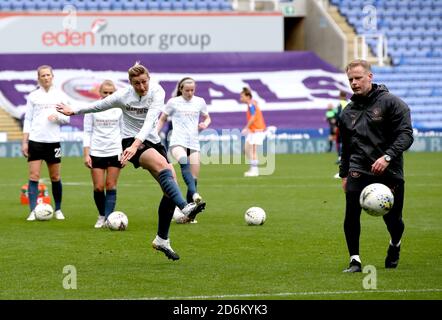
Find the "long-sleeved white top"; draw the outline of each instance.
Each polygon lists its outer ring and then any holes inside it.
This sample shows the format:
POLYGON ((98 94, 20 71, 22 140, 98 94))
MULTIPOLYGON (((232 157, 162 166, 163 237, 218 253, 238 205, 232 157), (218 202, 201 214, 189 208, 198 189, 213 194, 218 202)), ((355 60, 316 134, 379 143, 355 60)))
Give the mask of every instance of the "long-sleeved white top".
POLYGON ((204 99, 195 95, 189 101, 185 100, 181 95, 170 99, 166 104, 164 113, 171 117, 172 121, 172 126, 173 128, 170 140, 170 146, 179 145, 190 149, 199 151, 200 149, 198 124, 199 124, 200 113, 206 115, 208 114, 207 106, 204 99))
POLYGON ((84 124, 83 147, 90 147, 89 154, 96 157, 107 157, 119 155, 122 153, 121 137, 122 123, 122 109, 113 108, 108 110, 96 113, 89 113, 84 116, 84 124))
POLYGON ((29 134, 29 140, 40 142, 49 143, 60 142, 60 125, 62 124, 69 123, 69 117, 57 112, 56 107, 57 103, 63 103, 68 104, 69 100, 66 94, 53 86, 47 91, 41 87, 31 92, 28 97, 27 100, 26 110, 24 119, 23 132, 29 134), (55 121, 51 121, 47 118, 51 115, 55 115, 58 119, 55 121))
POLYGON ((119 89, 111 95, 90 105, 81 107, 73 108, 74 114, 81 114, 93 112, 98 112, 114 108, 120 108, 123 113, 123 120, 122 139, 134 137, 142 141, 147 140, 154 143, 159 143, 161 140, 156 129, 159 116, 164 106, 164 102, 165 94, 164 90, 158 83, 150 82, 149 90, 145 96, 140 97, 131 86, 126 88, 119 89))

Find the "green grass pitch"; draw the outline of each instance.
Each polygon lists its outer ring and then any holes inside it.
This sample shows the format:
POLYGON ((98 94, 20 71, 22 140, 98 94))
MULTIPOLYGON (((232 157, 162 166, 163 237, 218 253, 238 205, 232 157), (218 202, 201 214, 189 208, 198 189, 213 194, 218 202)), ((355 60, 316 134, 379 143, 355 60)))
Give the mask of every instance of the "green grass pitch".
MULTIPOLYGON (((171 224, 171 245, 181 256, 180 261, 172 262, 151 247, 157 225, 157 205, 161 195, 159 187, 146 171, 129 166, 122 171, 118 188, 117 208, 129 216, 129 230, 119 232, 93 229, 97 214, 93 200, 90 174, 79 158, 64 158, 62 163, 63 209, 66 221, 27 222, 28 207, 19 203, 20 188, 27 180, 27 165, 24 158, 1 159, 0 228, 1 265, 0 276, 0 299, 329 299, 442 299, 442 153, 407 153, 405 157, 406 195, 404 212, 405 230, 399 267, 395 271, 383 268, 389 237, 382 219, 362 214, 361 257, 364 265, 373 266, 368 273, 343 274, 348 258, 343 231, 344 196, 339 179, 332 179, 337 170, 334 154, 311 154, 277 155, 274 175, 253 178, 242 178, 247 165, 203 165, 199 182, 199 190, 207 202, 207 210, 197 218, 199 224, 187 225, 171 224), (250 206, 260 206, 267 211, 267 222, 262 226, 246 226, 243 213, 250 206), (363 288, 369 278, 372 289, 363 288)), ((43 164, 42 177, 48 179, 47 169, 43 164)))

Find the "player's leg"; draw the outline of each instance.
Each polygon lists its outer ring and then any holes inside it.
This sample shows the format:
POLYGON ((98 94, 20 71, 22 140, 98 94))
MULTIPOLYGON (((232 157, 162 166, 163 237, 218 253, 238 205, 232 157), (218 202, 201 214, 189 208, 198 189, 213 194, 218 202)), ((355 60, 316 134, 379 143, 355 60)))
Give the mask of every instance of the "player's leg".
POLYGON ((191 172, 191 165, 189 159, 187 155, 187 149, 182 146, 175 145, 171 147, 171 153, 173 157, 177 160, 180 166, 183 179, 186 184, 187 188, 187 195, 186 199, 188 203, 193 201, 193 196, 196 192, 195 182, 191 172))
POLYGON ((180 209, 185 207, 187 203, 182 196, 177 184, 173 169, 164 156, 158 152, 155 148, 150 148, 141 154, 139 161, 142 167, 150 172, 160 185, 164 193, 158 208, 158 225, 157 234, 152 243, 153 248, 162 252, 170 259, 175 260, 179 259, 179 257, 170 246, 169 231, 172 218, 175 207, 176 206, 180 207, 180 209))
POLYGON ((97 221, 94 227, 99 228, 103 227, 105 219, 105 214, 104 210, 105 204, 105 196, 104 187, 105 173, 105 169, 101 168, 94 167, 94 158, 92 158, 92 164, 93 168, 91 170, 91 175, 93 183, 93 198, 99 214, 97 221))
POLYGON ((169 234, 170 224, 175 208, 175 203, 169 198, 165 195, 163 195, 158 208, 158 218, 159 216, 157 234, 155 238, 152 243, 153 248, 157 250, 161 251, 170 259, 174 260, 178 260, 179 256, 172 248, 170 244, 169 234))
POLYGON ((347 181, 345 218, 344 221, 344 231, 348 250, 350 257, 350 264, 348 268, 343 271, 346 272, 361 272, 361 260, 359 256, 359 244, 361 228, 360 222, 361 210, 359 199, 361 191, 366 184, 365 177, 361 174, 357 172, 350 172, 347 181))
POLYGON ((166 152, 163 146, 159 144, 153 145, 144 151, 139 158, 139 162, 142 167, 150 172, 160 185, 165 195, 172 200, 175 204, 190 220, 195 218, 196 214, 204 210, 205 206, 204 201, 198 204, 194 203, 188 203, 183 197, 177 183, 175 172, 172 165, 168 161, 166 152))
POLYGON ((39 192, 38 187, 40 175, 42 160, 33 160, 28 162, 28 170, 29 174, 28 187, 28 194, 30 213, 27 219, 29 221, 35 220, 35 216, 33 211, 37 204, 38 194, 39 192))
POLYGON ((52 185, 52 193, 54 201, 55 207, 54 217, 59 220, 64 220, 65 218, 61 210, 62 196, 61 168, 61 150, 60 143, 49 143, 44 145, 44 158, 43 158, 46 162, 48 167, 49 175, 52 185))
POLYGON ((56 219, 60 220, 64 220, 64 216, 61 210, 62 197, 62 193, 61 170, 61 164, 60 162, 57 162, 53 163, 47 163, 50 178, 52 185, 52 191, 55 207, 55 212, 54 214, 56 219))
POLYGON ((149 148, 142 153, 139 160, 141 167, 149 171, 156 180, 157 180, 165 194, 174 201, 174 202, 180 209, 184 208, 187 203, 183 197, 174 177, 174 170, 164 157, 154 148, 149 148))
POLYGON ((265 137, 265 133, 263 132, 254 132, 248 134, 246 142, 246 146, 248 145, 250 164, 250 170, 244 174, 247 176, 254 177, 259 176, 259 171, 258 166, 259 162, 258 155, 257 149, 258 151, 258 145, 262 145, 265 137))
POLYGON ((162 145, 151 145, 153 146, 143 152, 139 158, 139 162, 142 167, 150 172, 160 185, 164 193, 164 195, 159 205, 158 212, 159 217, 157 235, 152 244, 154 248, 163 252, 169 259, 176 260, 180 258, 173 250, 170 245, 170 239, 168 238, 170 225, 172 219, 175 206, 179 207, 189 220, 194 219, 197 213, 201 212, 205 207, 205 203, 197 204, 194 203, 188 204, 182 196, 176 181, 176 177, 174 173, 173 167, 168 161, 166 151, 162 145))
POLYGON ((117 193, 117 183, 121 168, 111 166, 107 168, 106 184, 106 188, 105 207, 104 211, 106 218, 114 211, 116 203, 117 193))
POLYGON ((252 157, 251 164, 251 168, 252 172, 257 174, 258 176, 258 162, 259 162, 257 153, 257 149, 258 147, 256 143, 253 143, 251 146, 252 157))
POLYGON ((390 212, 383 216, 384 221, 390 234, 391 238, 387 252, 387 256, 385 260, 385 268, 396 268, 398 264, 399 260, 401 240, 405 227, 402 217, 402 213, 404 200, 404 181, 394 181, 394 184, 388 184, 392 189, 394 196, 394 204, 390 212))
POLYGON ((201 196, 197 191, 197 181, 199 176, 200 170, 200 152, 195 150, 190 150, 189 158, 190 166, 190 171, 192 176, 194 180, 195 189, 195 193, 192 196, 192 200, 198 203, 202 201, 202 197, 201 196))
POLYGON ((250 165, 250 169, 244 173, 244 176, 249 176, 252 170, 253 151, 252 145, 250 142, 251 137, 251 133, 249 133, 246 138, 244 150, 245 152, 246 161, 249 161, 250 165))

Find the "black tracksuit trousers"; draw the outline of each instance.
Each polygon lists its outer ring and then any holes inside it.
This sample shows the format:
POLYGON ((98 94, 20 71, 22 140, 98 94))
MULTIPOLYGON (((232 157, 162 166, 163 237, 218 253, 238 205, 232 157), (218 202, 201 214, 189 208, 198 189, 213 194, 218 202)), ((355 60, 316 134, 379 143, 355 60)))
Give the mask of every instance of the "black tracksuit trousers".
POLYGON ((402 218, 402 212, 404 200, 404 181, 401 179, 396 179, 384 176, 373 176, 353 171, 349 173, 347 180, 346 193, 346 207, 344 225, 344 230, 348 249, 350 256, 355 255, 359 255, 359 240, 361 229, 360 221, 361 211, 361 207, 359 201, 360 194, 364 187, 373 183, 381 183, 387 186, 392 190, 394 197, 394 204, 391 210, 383 218, 391 237, 392 243, 397 244, 400 240, 404 231, 404 224, 402 218))

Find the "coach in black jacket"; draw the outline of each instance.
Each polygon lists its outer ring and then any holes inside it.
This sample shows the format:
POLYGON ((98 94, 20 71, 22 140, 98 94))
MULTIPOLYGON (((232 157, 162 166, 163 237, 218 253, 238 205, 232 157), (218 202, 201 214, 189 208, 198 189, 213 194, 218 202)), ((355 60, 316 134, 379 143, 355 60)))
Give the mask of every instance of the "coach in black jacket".
POLYGON ((409 108, 402 100, 388 92, 385 86, 372 83, 373 76, 369 63, 364 60, 354 60, 346 68, 348 79, 354 94, 350 102, 343 111, 338 124, 342 137, 342 154, 339 174, 346 194, 346 207, 344 225, 345 236, 350 256, 350 266, 343 272, 361 272, 361 261, 359 255, 360 220, 361 210, 358 198, 363 188, 372 183, 382 183, 391 188, 395 198, 394 205, 390 212, 383 216, 385 222, 391 238, 385 261, 385 268, 396 268, 399 261, 400 242, 404 229, 402 214, 404 195, 403 152, 407 150, 413 142, 413 135, 409 108))

